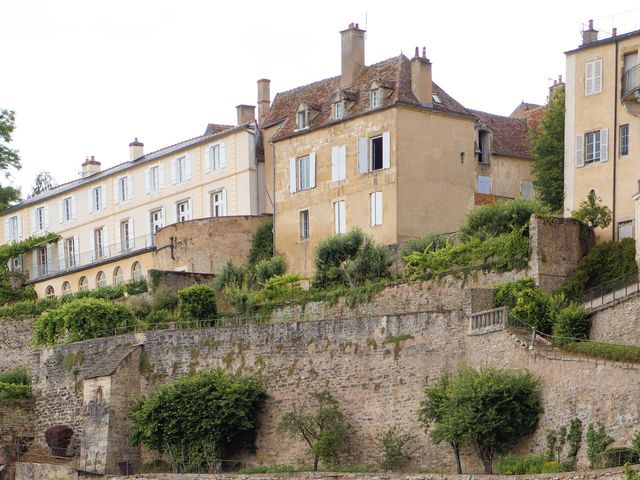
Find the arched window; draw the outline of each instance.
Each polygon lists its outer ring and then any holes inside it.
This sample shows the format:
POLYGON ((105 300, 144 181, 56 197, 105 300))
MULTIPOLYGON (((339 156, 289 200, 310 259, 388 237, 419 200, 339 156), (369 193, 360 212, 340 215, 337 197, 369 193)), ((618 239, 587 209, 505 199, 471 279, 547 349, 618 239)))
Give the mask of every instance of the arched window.
POLYGON ((45 292, 45 296, 48 300, 49 299, 55 298, 55 294, 54 287, 50 285, 46 287, 45 292))
POLYGON ((114 269, 113 274, 113 285, 119 285, 123 283, 123 271, 121 267, 118 266, 114 269))
POLYGON ((131 276, 132 280, 137 281, 138 281, 142 279, 142 268, 140 262, 136 261, 137 262, 134 262, 131 268, 131 276))
POLYGON ((96 276, 96 286, 99 287, 97 288, 106 286, 106 276, 103 271, 99 271, 96 276))
POLYGON ((62 283, 62 295, 70 295, 72 292, 71 286, 70 282, 66 281, 62 283))
POLYGON ((83 276, 79 279, 79 291, 85 291, 89 290, 89 283, 87 277, 83 276))

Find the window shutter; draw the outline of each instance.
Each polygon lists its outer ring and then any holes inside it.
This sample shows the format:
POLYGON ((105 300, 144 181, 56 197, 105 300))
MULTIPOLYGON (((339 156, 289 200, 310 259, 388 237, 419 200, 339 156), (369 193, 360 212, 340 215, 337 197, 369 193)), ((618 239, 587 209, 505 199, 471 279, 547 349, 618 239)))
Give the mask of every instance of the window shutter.
POLYGON ((600 162, 604 162, 608 160, 608 129, 604 129, 600 130, 600 162))
POLYGON ((580 167, 584 166, 584 151, 583 153, 584 146, 583 139, 583 135, 576 135, 575 153, 575 157, 576 167, 580 167))
POLYGON ((371 206, 370 204, 371 220, 371 226, 375 226, 376 224, 376 214, 377 210, 376 203, 376 192, 375 192, 371 194, 370 195, 370 200, 371 206))
POLYGON ((45 272, 50 273, 54 273, 50 270, 54 270, 51 267, 54 265, 52 251, 53 251, 52 244, 47 244, 46 247, 46 263, 45 272))
POLYGON ((315 188, 316 184, 316 156, 315 152, 311 152, 309 156, 310 169, 309 176, 310 181, 309 188, 315 188))
POLYGON ((163 189, 164 187, 164 165, 162 164, 159 165, 158 173, 159 185, 159 189, 163 189))
POLYGON ((593 62, 587 62, 585 65, 585 95, 589 95, 593 94, 593 62))
POLYGON ((5 218, 4 223, 5 242, 9 243, 12 240, 11 237, 9 229, 10 222, 9 218, 5 218))
POLYGON ((291 193, 295 193, 297 184, 296 177, 296 159, 292 157, 289 161, 289 189, 291 193))
POLYGON ((206 146, 204 150, 204 172, 205 174, 210 172, 211 170, 211 164, 212 156, 211 154, 212 146, 206 146))
POLYGON ((227 204, 227 190, 225 187, 222 191, 222 212, 223 216, 227 216, 228 215, 227 204))
POLYGON ((58 201, 59 213, 59 223, 63 223, 64 221, 64 214, 63 210, 64 200, 60 200, 58 201))
POLYGON ((110 257, 110 250, 109 235, 107 226, 103 226, 103 235, 104 253, 106 257, 110 257))
POLYGON ((23 235, 22 215, 23 214, 19 213, 16 215, 17 219, 17 237, 22 239, 23 235))
POLYGON ((390 167, 390 133, 388 132, 384 132, 382 138, 383 136, 383 168, 386 169, 390 167))
POLYGON ((64 247, 65 241, 61 239, 57 241, 58 251, 58 259, 59 271, 63 270, 65 267, 65 256, 64 247))
POLYGON ((116 205, 119 204, 121 195, 120 188, 120 184, 119 179, 114 179, 113 182, 114 202, 116 205))
POLYGON ((189 199, 187 205, 187 209, 188 219, 191 220, 192 218, 192 199, 189 199))
POLYGON ((342 145, 340 148, 339 167, 339 179, 342 180, 346 179, 346 145, 342 145))
POLYGON ((171 182, 172 184, 176 184, 176 160, 175 158, 171 160, 171 182))
POLYGON ((382 225, 383 221, 383 213, 382 192, 376 192, 376 217, 377 225, 382 225))
POLYGON ((88 191, 88 209, 90 214, 93 213, 93 200, 92 189, 91 187, 88 191))
POLYGON ((147 235, 153 235, 151 217, 151 212, 149 211, 147 211, 145 216, 146 218, 145 224, 147 235))
POLYGON ((133 198, 133 185, 132 176, 130 173, 127 177, 128 200, 132 200, 133 198))
POLYGON ((161 210, 161 220, 160 222, 161 228, 165 226, 166 212, 165 207, 162 207, 161 210))
POLYGON ((73 237, 74 244, 75 264, 76 266, 80 265, 80 254, 79 235, 78 237, 77 235, 73 237))
POLYGON ((95 261, 96 260, 95 249, 95 235, 93 231, 92 230, 89 234, 90 254, 91 261, 95 261))
POLYGON ((33 233, 37 232, 36 210, 34 208, 31 213, 31 232, 33 233))
POLYGON ((332 157, 331 159, 332 163, 332 182, 337 182, 340 178, 340 146, 332 146, 332 157))
POLYGON ((219 153, 220 165, 220 169, 224 169, 226 166, 226 153, 225 142, 221 142, 219 145, 219 153))
POLYGON ((600 93, 602 89, 602 59, 593 62, 593 93, 600 93))
POLYGON ((150 169, 147 169, 145 172, 145 194, 149 194, 150 192, 150 169))
POLYGON ((134 224, 134 220, 132 217, 129 221, 129 244, 130 248, 134 248, 136 246, 134 245, 135 239, 134 224))
POLYGON ((49 216, 48 207, 46 204, 43 209, 44 221, 44 228, 47 229, 49 228, 49 216))
POLYGON ((116 225, 114 234, 115 238, 115 253, 116 255, 121 253, 121 234, 122 222, 116 225))
POLYGON ((106 185, 102 185, 100 190, 101 198, 101 206, 100 210, 102 210, 106 208, 106 185))
POLYGON ((190 180, 192 175, 191 160, 191 156, 186 154, 185 159, 185 180, 190 180))
POLYGON ((36 278, 38 275, 38 249, 34 249, 32 252, 32 259, 31 266, 32 278, 36 278))
POLYGON ((368 139, 361 136, 358 140, 358 173, 360 174, 367 173, 369 169, 368 166, 369 162, 368 157, 368 139))

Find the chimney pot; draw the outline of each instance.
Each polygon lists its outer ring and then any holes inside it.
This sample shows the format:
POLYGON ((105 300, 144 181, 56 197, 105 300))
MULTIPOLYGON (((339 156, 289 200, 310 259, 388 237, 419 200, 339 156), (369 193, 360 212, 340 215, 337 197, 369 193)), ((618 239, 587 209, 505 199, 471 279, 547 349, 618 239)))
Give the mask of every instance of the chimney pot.
POLYGON ((593 21, 591 18, 589 21, 589 30, 593 30, 593 21))
POLYGON ((82 178, 85 178, 100 172, 101 170, 101 163, 95 160, 95 157, 92 155, 86 157, 85 161, 82 165, 82 178))
POLYGON ((359 24, 357 22, 355 25, 355 28, 359 28, 359 24))
POLYGON ((130 161, 135 160, 144 156, 144 144, 139 141, 137 137, 135 137, 133 142, 129 143, 130 157, 130 161))
POLYGON ((593 28, 593 20, 589 20, 589 28, 582 33, 583 37, 583 45, 588 44, 594 42, 598 40, 598 31, 593 28))
POLYGON ((426 60, 426 48, 427 47, 423 46, 422 53, 422 58, 426 60))
POLYGON ((419 48, 417 45, 415 48, 415 53, 414 58, 418 58, 419 56, 419 48))
POLYGON ((615 36, 613 37, 617 36, 617 28, 615 27, 613 27, 612 32, 612 36, 615 36))

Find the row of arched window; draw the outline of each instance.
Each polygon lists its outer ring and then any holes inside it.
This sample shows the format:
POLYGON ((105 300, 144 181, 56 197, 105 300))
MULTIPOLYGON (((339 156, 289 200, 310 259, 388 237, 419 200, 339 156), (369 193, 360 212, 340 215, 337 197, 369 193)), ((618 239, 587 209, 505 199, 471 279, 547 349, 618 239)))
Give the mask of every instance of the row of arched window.
MULTIPOLYGON (((124 271, 120 266, 116 266, 112 273, 112 285, 117 286, 124 283, 124 271)), ((132 264, 131 271, 131 281, 139 281, 142 277, 142 265, 137 261, 132 264)), ((107 285, 107 277, 104 271, 100 271, 96 274, 95 283, 97 288, 103 287, 107 285)), ((89 291, 89 279, 85 276, 81 276, 78 282, 78 291, 89 291)), ((68 280, 62 283, 61 292, 62 295, 69 295, 73 293, 72 285, 68 280)), ((54 287, 50 285, 45 288, 45 298, 54 298, 56 295, 54 287)))

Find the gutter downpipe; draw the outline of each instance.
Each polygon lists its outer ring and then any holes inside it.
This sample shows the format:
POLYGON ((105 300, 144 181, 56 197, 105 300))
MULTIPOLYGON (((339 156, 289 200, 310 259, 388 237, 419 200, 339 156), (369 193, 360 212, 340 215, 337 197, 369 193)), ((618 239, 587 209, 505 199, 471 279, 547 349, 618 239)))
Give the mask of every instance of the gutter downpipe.
POLYGON ((616 241, 616 183, 617 177, 616 173, 617 159, 617 138, 618 128, 617 124, 618 96, 618 71, 619 67, 618 63, 619 43, 616 38, 615 47, 615 73, 614 96, 614 108, 613 155, 613 189, 612 212, 612 240, 616 241))

